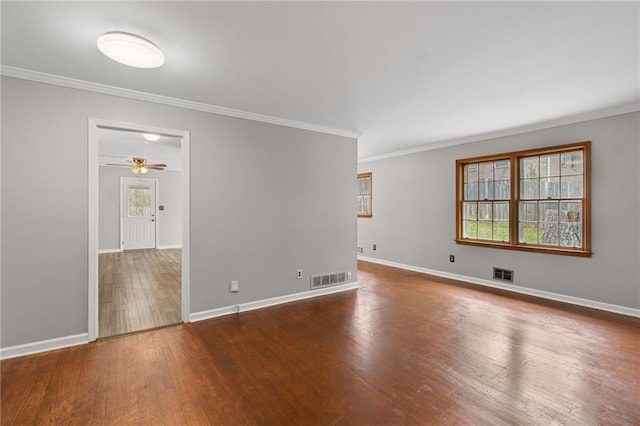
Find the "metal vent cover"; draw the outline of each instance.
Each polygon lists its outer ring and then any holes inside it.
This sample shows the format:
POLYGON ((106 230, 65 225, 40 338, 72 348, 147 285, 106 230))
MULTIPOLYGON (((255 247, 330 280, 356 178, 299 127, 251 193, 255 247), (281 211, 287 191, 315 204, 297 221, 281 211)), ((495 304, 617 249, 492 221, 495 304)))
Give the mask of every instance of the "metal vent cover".
POLYGON ((347 279, 347 275, 346 272, 339 272, 335 273, 311 276, 311 289, 315 289, 330 286, 346 283, 347 279))
POLYGON ((513 282, 514 275, 514 271, 501 268, 498 268, 494 267, 493 270, 493 279, 496 280, 504 281, 509 282, 513 282))

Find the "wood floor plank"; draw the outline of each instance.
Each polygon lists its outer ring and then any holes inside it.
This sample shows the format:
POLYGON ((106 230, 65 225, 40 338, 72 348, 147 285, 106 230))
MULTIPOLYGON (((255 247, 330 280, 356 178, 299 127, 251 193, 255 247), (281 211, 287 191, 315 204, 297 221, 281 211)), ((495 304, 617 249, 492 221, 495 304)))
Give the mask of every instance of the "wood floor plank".
POLYGON ((181 322, 181 249, 165 249, 163 250, 141 250, 101 254, 99 256, 99 337, 102 338, 175 324, 181 322))
POLYGON ((154 330, 46 353, 1 361, 1 424, 6 425, 42 424, 115 425, 374 425, 637 425, 640 418, 640 319, 490 290, 416 273, 360 262, 358 276, 361 289, 193 323, 154 330))

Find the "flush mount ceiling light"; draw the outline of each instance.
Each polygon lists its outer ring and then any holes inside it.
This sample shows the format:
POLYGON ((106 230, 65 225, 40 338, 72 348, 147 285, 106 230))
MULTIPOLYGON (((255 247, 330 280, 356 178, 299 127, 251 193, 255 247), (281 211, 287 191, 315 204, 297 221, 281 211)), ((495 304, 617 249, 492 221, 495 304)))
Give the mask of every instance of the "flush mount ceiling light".
POLYGON ((143 133, 143 136, 146 141, 148 141, 152 142, 157 141, 160 137, 160 135, 155 134, 143 133))
POLYGON ((143 38, 133 34, 122 32, 109 32, 99 37, 97 41, 97 45, 100 51, 108 57, 116 61, 133 67, 144 68, 155 68, 164 64, 164 54, 155 44, 143 38))

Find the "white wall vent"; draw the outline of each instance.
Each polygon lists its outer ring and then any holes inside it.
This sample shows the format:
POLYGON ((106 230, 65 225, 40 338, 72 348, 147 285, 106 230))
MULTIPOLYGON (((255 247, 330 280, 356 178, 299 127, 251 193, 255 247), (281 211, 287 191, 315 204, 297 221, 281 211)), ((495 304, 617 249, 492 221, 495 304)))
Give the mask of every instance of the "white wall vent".
POLYGON ((357 246, 357 254, 363 254, 364 252, 364 247, 362 246, 357 246))
POLYGON ((509 270, 500 268, 493 267, 493 279, 496 280, 504 281, 509 282, 513 282, 514 272, 513 270, 509 270))
POLYGON ((346 283, 347 279, 347 275, 346 272, 338 272, 340 273, 335 273, 320 275, 311 276, 311 289, 314 289, 346 283))

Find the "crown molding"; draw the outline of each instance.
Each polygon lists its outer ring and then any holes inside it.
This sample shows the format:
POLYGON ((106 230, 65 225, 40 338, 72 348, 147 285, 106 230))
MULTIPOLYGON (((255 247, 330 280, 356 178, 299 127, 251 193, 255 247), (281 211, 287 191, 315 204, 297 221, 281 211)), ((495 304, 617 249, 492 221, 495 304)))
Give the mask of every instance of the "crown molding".
POLYGON ((478 142, 536 131, 598 119, 634 112, 640 111, 640 102, 574 115, 568 116, 517 127, 459 138, 436 142, 418 147, 358 159, 358 163, 363 163, 401 156, 459 145, 478 142))
POLYGON ((0 65, 0 75, 8 77, 70 88, 131 99, 149 102, 192 110, 244 119, 283 126, 356 139, 360 136, 358 133, 314 124, 270 116, 213 105, 165 96, 76 79, 14 67, 0 65))

